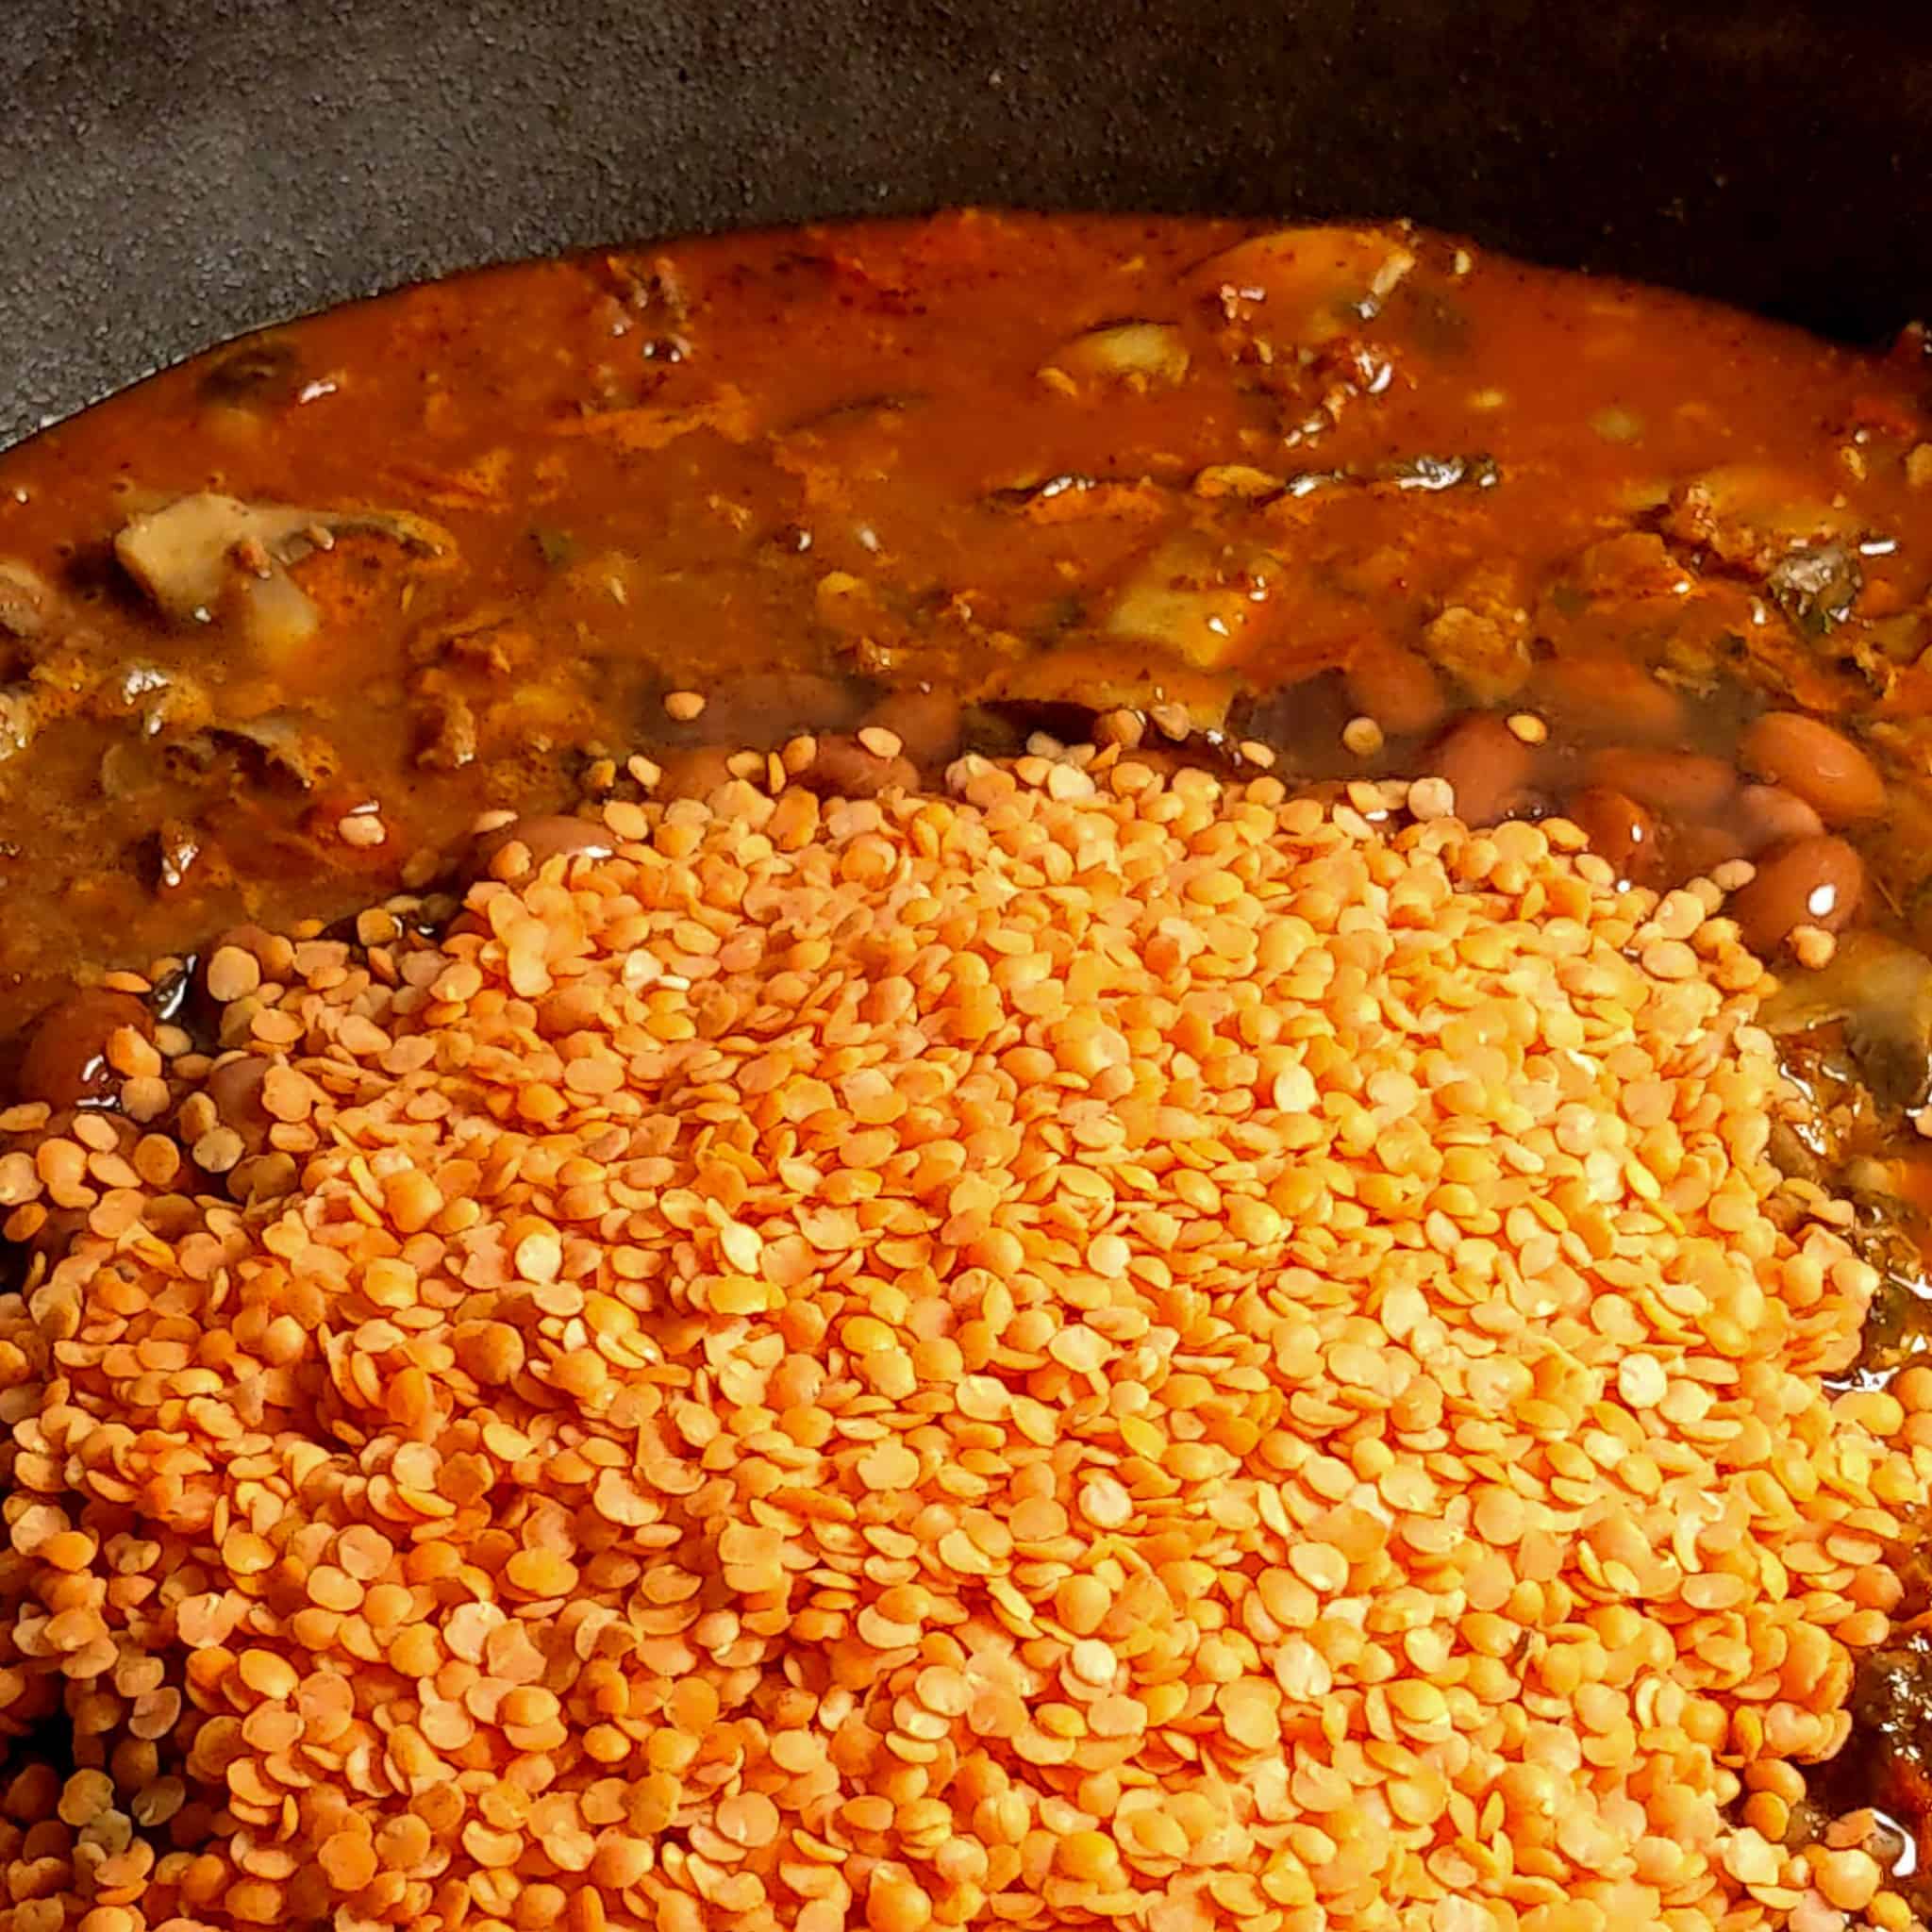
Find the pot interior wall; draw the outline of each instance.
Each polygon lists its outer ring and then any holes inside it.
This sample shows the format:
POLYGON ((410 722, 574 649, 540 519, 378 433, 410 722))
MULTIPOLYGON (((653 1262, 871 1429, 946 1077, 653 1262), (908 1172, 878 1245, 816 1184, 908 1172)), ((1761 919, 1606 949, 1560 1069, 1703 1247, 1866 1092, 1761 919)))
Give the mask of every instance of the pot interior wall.
POLYGON ((1831 7, 1793 0, 1687 10, 1674 0, 1551 9, 1537 0, 1288 0, 1202 6, 1198 0, 14 0, 0 59, 0 443, 210 341, 305 309, 475 262, 658 232, 976 202, 1290 213, 1407 213, 1537 258, 1633 272, 1857 337, 1880 335, 1932 304, 1932 15, 1884 1, 1831 7))

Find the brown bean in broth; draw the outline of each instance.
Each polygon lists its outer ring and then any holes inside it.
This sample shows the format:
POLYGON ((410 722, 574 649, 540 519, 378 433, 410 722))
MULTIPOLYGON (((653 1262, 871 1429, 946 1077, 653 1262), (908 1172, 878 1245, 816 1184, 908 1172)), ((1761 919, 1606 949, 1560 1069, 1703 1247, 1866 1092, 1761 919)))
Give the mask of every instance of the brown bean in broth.
POLYGON ((910 690, 892 693, 873 706, 864 718, 865 725, 889 731, 899 740, 905 757, 927 773, 939 771, 959 753, 963 732, 962 708, 957 694, 948 691, 910 690))
POLYGON ((1829 933, 1840 932, 1857 917, 1864 889, 1865 870, 1857 849, 1840 837, 1822 835, 1794 840, 1758 857, 1754 876, 1731 899, 1730 908, 1752 949, 1771 957, 1780 952, 1796 929, 1808 926, 1829 933))
POLYGON ((1811 806, 1827 825, 1838 828, 1878 817, 1885 809, 1886 789, 1881 774, 1867 754, 1842 733, 1820 720, 1792 712, 1770 712, 1754 722, 1738 746, 1740 764, 1755 774, 1781 786, 1811 806))
POLYGON ((1422 771, 1443 777, 1454 789, 1458 814, 1474 824, 1491 824, 1521 808, 1536 768, 1537 755, 1496 712, 1471 712, 1453 724, 1423 757, 1422 771))
POLYGON ((1690 724, 1686 706, 1677 694, 1657 681, 1645 664, 1628 659, 1595 657, 1554 659, 1538 670, 1526 696, 1547 714, 1554 731, 1571 742, 1588 745, 1619 744, 1674 747, 1682 743, 1690 724))
POLYGON ((1745 842, 1746 852, 1753 855, 1771 845, 1816 836, 1824 831, 1824 823, 1813 806, 1796 793, 1781 786, 1770 784, 1747 784, 1739 789, 1732 818, 1745 842))
POLYGON ((34 1030, 22 1058, 17 1089, 25 1099, 43 1101, 55 1108, 110 1105, 125 1075, 112 1065, 109 1056, 115 1034, 126 1028, 151 1041, 156 1027, 151 1008, 136 995, 97 987, 76 992, 43 1017, 34 1030))
POLYGON ((1657 750, 1645 747, 1618 747, 1601 751, 1590 758, 1586 767, 1591 784, 1619 791, 1676 822, 1716 818, 1738 786, 1736 770, 1723 758, 1692 752, 1657 750))
POLYGON ((1660 874, 1662 857, 1657 845, 1657 823, 1653 811, 1638 801, 1609 787, 1591 785, 1569 796, 1563 809, 1588 835, 1591 849, 1609 863, 1621 878, 1641 884, 1653 884, 1660 874))
POLYGON ((824 796, 871 798, 890 789, 912 790, 919 782, 918 769, 899 751, 880 748, 897 742, 890 735, 874 747, 856 736, 834 734, 818 737, 814 758, 797 774, 798 784, 824 796))
POLYGON ((258 1054, 243 1052, 223 1060, 210 1074, 207 1091, 215 1103, 221 1124, 240 1135, 245 1153, 258 1154, 266 1144, 274 1123, 262 1101, 271 1061, 258 1054))
POLYGON ((1437 673, 1419 652, 1374 639, 1356 651, 1345 672, 1346 691, 1358 712, 1374 721, 1386 736, 1392 738, 1418 736, 1437 728, 1448 709, 1437 673))
POLYGON ((474 857, 478 867, 503 877, 501 856, 514 847, 517 853, 516 876, 540 868, 556 858, 608 858, 616 848, 616 841, 606 826, 582 818, 559 815, 539 815, 516 818, 477 839, 474 857))

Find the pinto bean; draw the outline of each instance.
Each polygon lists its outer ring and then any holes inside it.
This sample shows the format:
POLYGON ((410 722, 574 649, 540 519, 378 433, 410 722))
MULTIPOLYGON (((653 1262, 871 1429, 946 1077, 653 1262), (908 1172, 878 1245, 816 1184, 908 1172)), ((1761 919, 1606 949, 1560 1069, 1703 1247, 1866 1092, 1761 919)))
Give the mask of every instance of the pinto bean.
POLYGON ((958 696, 939 690, 922 691, 908 689, 891 693, 871 709, 864 721, 865 725, 886 728, 899 738, 906 757, 927 771, 940 770, 958 754, 962 733, 962 708, 958 696))
POLYGON ((238 1053, 219 1063, 208 1076, 206 1091, 216 1107, 221 1122, 241 1136, 248 1155, 260 1154, 267 1144, 268 1134, 274 1123, 261 1098, 271 1062, 260 1054, 238 1053))
POLYGON ((1812 807, 1827 826, 1840 826, 1880 816, 1885 807, 1885 785, 1878 769, 1865 752, 1842 733, 1820 720, 1797 712, 1769 712, 1756 720, 1740 741, 1740 755, 1746 769, 1789 790, 1812 807))
POLYGON ((795 782, 824 797, 871 798, 890 789, 912 790, 918 783, 918 774, 911 761, 903 756, 881 758, 853 738, 842 735, 820 735, 813 762, 799 774, 795 782))
POLYGON ((615 851, 616 840, 605 825, 564 814, 522 817, 483 835, 475 845, 475 863, 480 870, 491 871, 499 854, 515 844, 528 853, 528 871, 536 870, 554 858, 579 856, 607 858, 615 851))
POLYGON ((851 680, 797 671, 775 671, 718 680, 706 686, 707 704, 689 728, 672 733, 664 742, 691 744, 694 737, 733 750, 774 748, 799 733, 841 731, 852 728, 867 702, 864 688, 851 680))
POLYGON ((1819 836, 1824 829, 1824 822, 1811 805, 1781 785, 1751 784, 1740 789, 1732 814, 1745 843, 1747 856, 1793 840, 1819 836))
POLYGON ((735 747, 718 744, 665 753, 658 760, 661 774, 653 794, 661 799, 706 799, 733 778, 728 761, 736 755, 735 747))
POLYGON ((61 1108, 109 1103, 118 1092, 123 1077, 109 1063, 107 1056, 114 1033, 130 1026, 151 1041, 155 1032, 155 1020, 148 1005, 132 994, 95 987, 74 993, 48 1010, 38 1023, 22 1058, 18 1082, 22 1097, 61 1108))
POLYGON ((1378 638, 1363 644, 1353 656, 1343 675, 1348 697, 1358 712, 1373 719, 1391 737, 1416 735, 1434 729, 1445 715, 1446 704, 1437 673, 1427 660, 1415 652, 1378 638))
POLYGON ((1793 927, 1807 924, 1835 933, 1848 924, 1858 908, 1864 883, 1864 868, 1857 850, 1840 838, 1826 835, 1796 840, 1771 851, 1757 861, 1756 875, 1734 894, 1725 909, 1738 922, 1745 942, 1761 955, 1772 955, 1785 942, 1793 927))
POLYGON ((1455 793, 1457 814, 1471 825, 1486 825, 1497 822, 1518 804, 1534 768, 1534 754, 1495 713, 1474 712, 1463 716, 1440 738, 1422 761, 1424 773, 1446 778, 1455 793))
POLYGON ((1640 883, 1650 881, 1658 871, 1657 827, 1652 812, 1637 800, 1607 787, 1593 786, 1583 789, 1568 801, 1564 812, 1588 835, 1591 849, 1612 866, 1621 878, 1640 883))
POLYGON ((1591 783, 1612 789, 1671 818, 1707 818, 1717 812, 1736 790, 1736 773, 1724 759, 1685 752, 1645 748, 1618 747, 1594 754, 1589 763, 1591 783))
POLYGON ((1719 823, 1694 823, 1669 828, 1665 833, 1666 868, 1671 877, 1679 880, 1709 875, 1718 866, 1748 857, 1743 838, 1727 824, 1719 823))
POLYGON ((1619 658, 1556 658, 1540 669, 1532 694, 1565 737, 1585 743, 1615 742, 1669 745, 1680 741, 1686 724, 1680 697, 1637 663, 1619 658))

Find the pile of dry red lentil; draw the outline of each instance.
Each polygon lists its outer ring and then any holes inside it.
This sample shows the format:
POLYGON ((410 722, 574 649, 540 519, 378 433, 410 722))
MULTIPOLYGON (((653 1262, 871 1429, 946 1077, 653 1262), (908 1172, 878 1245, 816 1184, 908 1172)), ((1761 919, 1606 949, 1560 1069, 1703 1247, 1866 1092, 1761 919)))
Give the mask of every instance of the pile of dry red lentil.
POLYGON ((1438 780, 1295 799, 1274 777, 1163 776, 1120 748, 955 766, 947 794, 824 802, 797 788, 607 808, 608 856, 530 861, 512 841, 440 941, 365 918, 362 944, 270 940, 216 957, 223 1054, 117 1036, 121 1111, 8 1114, 0 1189, 14 1240, 73 1221, 60 1258, 0 1321, 0 1404, 13 1433, 0 1716, 23 1739, 71 1730, 72 1771, 20 1770, 4 1797, 10 1932, 292 1925, 572 1932, 1117 1925, 1151 1932, 1618 1932, 1908 1924, 1858 1824, 1788 1847, 1802 1764, 1841 1744, 1852 1668, 1900 1598, 1886 1553, 1932 1477, 1930 1441, 1891 1393, 1829 1394, 1874 1285, 1823 1201, 1795 1236, 1771 1212, 1770 1116, 1793 1104, 1753 1013, 1765 983, 1710 888, 1620 893, 1566 823, 1465 830, 1438 780))

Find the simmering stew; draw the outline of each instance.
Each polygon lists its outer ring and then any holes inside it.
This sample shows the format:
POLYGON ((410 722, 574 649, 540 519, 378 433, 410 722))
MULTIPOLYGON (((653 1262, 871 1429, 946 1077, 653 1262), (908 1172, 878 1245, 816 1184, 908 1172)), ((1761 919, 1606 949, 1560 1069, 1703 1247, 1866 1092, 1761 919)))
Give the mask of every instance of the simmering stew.
MULTIPOLYGON (((15 1310, 33 1302, 108 1185, 245 1195, 269 1139, 260 1058, 222 1085, 239 1002, 443 941, 466 882, 608 858, 658 812, 757 791, 888 802, 1005 772, 1061 801, 1124 761, 1164 784, 1277 785, 1357 824, 1574 826, 1618 889, 1680 910, 1687 937, 1717 908, 1778 981, 1758 1010, 1791 1088, 1763 1118, 1780 1183, 1764 1208, 1786 1230, 1823 1218, 1877 1274, 1857 1361, 1827 1365, 1830 1398, 1905 1457, 1932 1455, 1932 338, 1915 326, 1872 356, 1664 292, 1522 266, 1424 231, 967 214, 611 251, 477 274, 272 329, 173 371, 0 457, 0 1028, 13 1111, 0 1116, 0 1227, 15 1310), (45 1137, 113 1170, 63 1187, 45 1137), (1077 782, 1028 778, 1078 745, 1077 782)), ((817 1849, 763 1857, 778 1782, 728 1797, 664 1867, 611 1853, 570 1924, 693 1927, 661 1871, 749 1855, 738 1890, 686 1889, 723 1922, 827 1928, 809 1864, 850 1859, 851 1924, 1076 1923, 1075 1894, 1126 1898, 1096 1917, 1173 1932, 1200 1924, 1489 1928, 1502 1917, 1383 1918, 1231 1881, 1210 1907, 1174 1876, 1213 1839, 1193 1822, 1127 1828, 1131 1805, 1074 1769, 1018 1839, 1002 1891, 991 1776, 829 1813, 817 1849), (944 1798, 977 1851, 911 1858, 908 1809, 944 1798)), ((330 1901, 269 1856, 196 1892, 197 1831, 295 1836, 297 1777, 229 1817, 158 1805, 169 1722, 47 1707, 1 1694, 21 1932, 208 1921, 533 1925, 582 1892, 558 1840, 451 1904, 425 1801, 370 1852, 324 1833, 330 1901), (142 1920, 140 1885, 74 1894, 81 1840, 114 1791, 168 1867, 165 1908, 142 1920), (33 1843, 57 1790, 68 1838, 33 1843)), ((1932 1574, 1912 1523, 1903 1538, 1842 1528, 1845 1614, 1874 1618, 1840 1732, 1791 1747, 1808 1773, 1730 1780, 1752 1842, 1809 1852, 1808 1880, 1737 1870, 1765 1924, 1911 1924, 1932 1817, 1932 1574)), ((913 1764, 969 1696, 936 1625, 918 1659, 935 1704, 906 1734, 913 1764)), ((1053 1585, 1078 1667, 1111 1672, 1100 1585, 1053 1585)), ((489 1703, 530 1691, 525 1757, 572 1749, 506 1644, 489 1703)), ((226 1623, 205 1644, 272 1701, 287 1666, 226 1623)), ((610 1775, 682 1776, 691 1753, 622 1739, 610 1696, 610 1775)), ((208 1665, 189 1717, 281 1735, 208 1665)), ((484 1815, 479 1862, 564 1770, 560 1757, 484 1815)), ((329 1559, 358 1606, 394 1553, 375 1535, 329 1559)), ((6 1457, 47 1465, 46 1363, 6 1457)), ((1583 1912, 1524 1893, 1524 1928, 1635 1924, 1583 1912)), ((1662 979, 1691 955, 1664 912, 1639 950, 1662 979)), ((19 1531, 44 1469, 7 1503, 22 1564, 58 1532, 19 1531)), ((1139 1726, 1163 1698, 1114 1689, 1104 1723, 1139 1726)), ((644 1839, 688 1830, 652 1783, 644 1839)), ((135 1538, 133 1498, 75 1533, 135 1538)), ((118 1695, 181 1697, 124 1658, 118 1695)), ((1232 1635, 1198 1672, 1241 1674, 1232 1635)), ((829 1717, 840 1771, 870 1768, 829 1717)), ((867 1622, 889 1653, 911 1613, 867 1622)))

